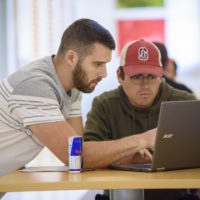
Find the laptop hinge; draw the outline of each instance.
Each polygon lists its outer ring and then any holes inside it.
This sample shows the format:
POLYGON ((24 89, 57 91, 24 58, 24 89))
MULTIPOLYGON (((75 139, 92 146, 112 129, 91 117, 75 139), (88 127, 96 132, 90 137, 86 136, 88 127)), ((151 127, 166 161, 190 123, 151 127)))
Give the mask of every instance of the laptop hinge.
POLYGON ((156 171, 165 171, 165 168, 163 167, 159 167, 161 168, 156 168, 156 171))

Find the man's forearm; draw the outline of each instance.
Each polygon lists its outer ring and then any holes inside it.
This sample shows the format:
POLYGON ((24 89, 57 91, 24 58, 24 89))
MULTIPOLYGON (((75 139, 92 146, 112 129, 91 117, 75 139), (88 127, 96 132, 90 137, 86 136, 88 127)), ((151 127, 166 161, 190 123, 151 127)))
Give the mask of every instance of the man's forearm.
MULTIPOLYGON (((141 134, 126 137, 118 140, 97 142, 94 141, 90 142, 83 142, 83 151, 84 167, 87 168, 100 167, 104 167, 123 158, 127 156, 132 155, 136 152, 142 149, 149 148, 153 148, 154 144, 155 137, 155 133, 154 129, 141 134)), ((77 136, 76 132, 70 125, 70 124, 65 121, 59 121, 57 122, 51 122, 47 123, 33 124, 29 126, 31 130, 45 146, 49 148, 62 162, 68 165, 68 151, 67 147, 68 143, 68 136, 77 136)))
POLYGON ((154 145, 150 143, 152 142, 151 141, 147 142, 147 138, 142 134, 138 134, 140 135, 136 135, 127 137, 117 140, 110 141, 94 142, 84 142, 83 146, 83 150, 84 166, 86 168, 105 167, 112 163, 117 161, 130 155, 132 155, 138 151, 145 148, 152 148, 150 147, 154 145))

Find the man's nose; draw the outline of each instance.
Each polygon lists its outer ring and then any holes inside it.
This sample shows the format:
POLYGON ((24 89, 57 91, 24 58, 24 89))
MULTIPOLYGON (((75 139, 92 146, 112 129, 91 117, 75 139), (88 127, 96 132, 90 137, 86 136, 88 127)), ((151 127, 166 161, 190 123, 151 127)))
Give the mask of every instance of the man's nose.
POLYGON ((106 65, 103 65, 100 70, 98 74, 98 77, 105 78, 107 76, 107 72, 106 65))
POLYGON ((141 81, 141 85, 144 86, 145 86, 149 85, 149 81, 147 77, 144 77, 141 81))

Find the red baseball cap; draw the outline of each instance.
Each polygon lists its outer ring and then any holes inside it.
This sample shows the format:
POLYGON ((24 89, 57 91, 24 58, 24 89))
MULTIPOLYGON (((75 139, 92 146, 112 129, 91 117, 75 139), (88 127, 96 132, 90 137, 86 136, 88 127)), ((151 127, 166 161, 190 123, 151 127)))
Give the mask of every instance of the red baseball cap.
POLYGON ((159 49, 152 43, 142 39, 140 40, 136 40, 128 44, 122 49, 120 57, 120 66, 123 66, 124 71, 126 75, 130 76, 134 76, 134 75, 146 73, 151 74, 158 77, 162 77, 163 71, 161 60, 161 55, 159 49))

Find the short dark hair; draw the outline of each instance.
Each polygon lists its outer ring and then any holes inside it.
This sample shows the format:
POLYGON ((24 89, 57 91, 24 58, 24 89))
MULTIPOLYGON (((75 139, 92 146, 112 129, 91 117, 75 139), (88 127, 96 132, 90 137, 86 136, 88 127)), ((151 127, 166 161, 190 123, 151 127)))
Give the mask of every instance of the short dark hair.
POLYGON ((125 77, 125 75, 124 71, 123 66, 119 66, 119 76, 123 81, 125 77))
POLYGON ((174 66, 174 70, 177 71, 178 67, 178 66, 174 59, 170 58, 168 60, 172 62, 174 66))
POLYGON ((159 50, 161 54, 161 60, 163 68, 165 68, 166 65, 168 60, 168 53, 166 48, 164 44, 159 42, 153 42, 153 43, 159 50))
POLYGON ((68 50, 72 49, 77 51, 80 56, 84 56, 90 53, 92 45, 96 42, 98 42, 104 45, 110 49, 113 50, 115 49, 115 43, 113 38, 109 31, 95 21, 90 19, 83 18, 78 20, 73 23, 65 30, 61 39, 61 43, 60 46, 58 50, 58 55, 61 56, 65 54, 68 50))

